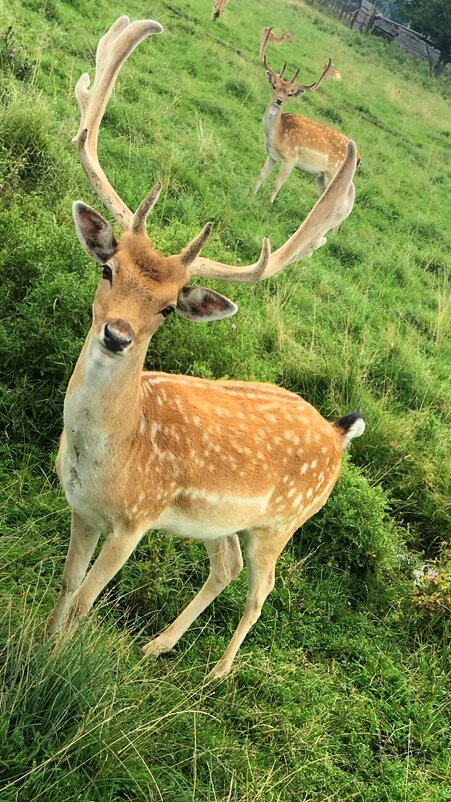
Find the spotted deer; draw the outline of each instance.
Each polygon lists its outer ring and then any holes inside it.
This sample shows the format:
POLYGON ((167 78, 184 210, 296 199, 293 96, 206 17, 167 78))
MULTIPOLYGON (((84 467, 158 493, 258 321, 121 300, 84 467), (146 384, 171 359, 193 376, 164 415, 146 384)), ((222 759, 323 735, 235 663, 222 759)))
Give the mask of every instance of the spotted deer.
POLYGON ((229 0, 215 0, 212 12, 212 20, 215 21, 219 18, 223 11, 229 0))
POLYGON ((300 69, 296 70, 291 80, 286 80, 284 76, 286 62, 279 74, 269 67, 265 52, 272 29, 267 27, 263 32, 260 49, 260 61, 266 71, 267 78, 272 88, 271 97, 263 118, 264 141, 267 158, 252 192, 256 194, 278 161, 282 164, 269 201, 273 203, 280 189, 295 168, 301 171, 315 176, 319 194, 322 194, 335 175, 346 155, 349 138, 334 129, 299 114, 282 113, 282 108, 289 99, 301 96, 306 92, 316 91, 330 76, 339 81, 340 75, 333 67, 330 58, 318 80, 310 84, 302 84, 297 81, 300 69))
POLYGON ((272 26, 264 29, 263 28, 261 41, 264 42, 265 40, 274 44, 281 44, 285 42, 291 43, 293 41, 292 36, 288 31, 284 31, 281 35, 277 35, 274 31, 272 26), (268 39, 265 38, 268 33, 268 39))
POLYGON ((155 250, 146 232, 146 220, 162 188, 158 181, 133 214, 114 190, 97 160, 98 129, 120 67, 137 44, 148 35, 162 32, 162 26, 152 20, 134 21, 122 16, 99 41, 96 57, 96 75, 91 90, 87 74, 82 75, 75 89, 82 117, 76 141, 82 166, 91 186, 123 231, 118 241, 109 223, 83 201, 74 202, 73 212, 77 234, 86 252, 103 267, 93 303, 92 325, 71 378, 64 403, 64 428, 57 458, 57 470, 72 512, 71 536, 59 597, 47 624, 47 632, 64 639, 127 560, 147 530, 160 530, 204 542, 210 563, 210 573, 201 590, 174 622, 144 647, 144 654, 157 656, 171 650, 192 623, 244 567, 238 533, 243 535, 247 560, 248 592, 244 612, 230 643, 211 674, 216 677, 227 675, 242 641, 259 616, 265 599, 273 587, 276 560, 293 533, 325 503, 340 473, 343 448, 365 428, 362 417, 356 412, 330 424, 306 401, 282 388, 253 382, 217 381, 142 370, 150 339, 172 312, 193 321, 205 322, 226 318, 237 311, 236 305, 218 292, 188 283, 194 276, 249 283, 263 280, 313 252, 326 242, 325 234, 349 216, 354 200, 355 144, 349 143, 345 160, 331 184, 297 231, 273 254, 265 237, 259 259, 253 265, 233 267, 199 255, 212 229, 209 223, 178 254, 166 257, 155 250), (100 535, 106 539, 89 569, 100 535))

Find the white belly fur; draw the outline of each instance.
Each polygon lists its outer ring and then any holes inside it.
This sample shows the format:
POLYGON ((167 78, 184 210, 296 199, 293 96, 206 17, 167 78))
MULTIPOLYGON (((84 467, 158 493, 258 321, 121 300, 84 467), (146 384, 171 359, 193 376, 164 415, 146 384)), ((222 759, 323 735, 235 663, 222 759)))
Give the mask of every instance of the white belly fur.
POLYGON ((162 529, 183 537, 206 540, 225 536, 256 525, 265 519, 266 510, 272 491, 263 496, 255 498, 248 498, 236 496, 221 497, 199 491, 192 491, 190 495, 194 502, 194 510, 192 514, 186 512, 174 503, 165 509, 158 519, 152 522, 149 528, 162 529))

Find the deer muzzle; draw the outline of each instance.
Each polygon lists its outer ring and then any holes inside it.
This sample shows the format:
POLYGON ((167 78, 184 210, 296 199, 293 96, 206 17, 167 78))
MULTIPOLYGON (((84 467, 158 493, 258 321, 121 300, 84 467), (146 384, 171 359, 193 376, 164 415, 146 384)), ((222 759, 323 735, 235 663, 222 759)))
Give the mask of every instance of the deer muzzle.
POLYGON ((124 321, 115 319, 108 321, 105 324, 101 341, 105 348, 111 352, 117 354, 122 353, 130 346, 134 339, 134 332, 130 325, 124 321))

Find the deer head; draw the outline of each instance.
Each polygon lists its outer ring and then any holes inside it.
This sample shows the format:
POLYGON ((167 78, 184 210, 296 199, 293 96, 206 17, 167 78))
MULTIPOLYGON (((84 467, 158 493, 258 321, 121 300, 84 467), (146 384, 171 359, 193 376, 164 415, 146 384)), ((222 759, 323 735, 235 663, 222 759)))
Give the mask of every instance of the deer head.
POLYGON ((266 77, 272 88, 271 102, 279 106, 284 105, 290 98, 302 96, 306 92, 316 91, 328 78, 339 74, 333 68, 332 61, 330 58, 318 80, 310 84, 302 84, 296 80, 301 69, 299 67, 289 81, 283 77, 287 66, 285 62, 279 74, 271 68, 268 63, 265 51, 268 43, 271 39, 272 27, 263 29, 259 55, 260 59, 260 63, 264 66, 266 73, 266 77))
POLYGON ((100 40, 97 48, 95 81, 89 90, 89 74, 82 74, 75 91, 81 114, 80 128, 74 140, 77 144, 81 163, 90 184, 123 231, 117 240, 110 224, 93 209, 79 200, 74 204, 73 211, 76 229, 80 242, 91 257, 102 265, 102 274, 93 303, 93 334, 105 353, 124 356, 136 345, 147 341, 170 313, 176 311, 189 320, 205 322, 228 317, 238 311, 235 304, 217 292, 198 286, 188 286, 187 282, 194 277, 218 278, 227 281, 251 283, 266 278, 304 256, 309 256, 325 242, 325 233, 339 225, 351 212, 354 199, 353 176, 356 164, 356 150, 354 144, 350 144, 347 157, 336 177, 310 214, 288 241, 272 255, 267 237, 263 240, 260 258, 252 266, 236 267, 200 257, 200 252, 212 230, 208 222, 199 234, 178 254, 167 257, 154 250, 146 230, 146 220, 158 199, 162 186, 158 181, 133 213, 124 203, 109 182, 98 161, 97 146, 99 127, 121 65, 136 46, 147 36, 162 32, 162 25, 151 20, 140 20, 130 23, 129 17, 120 17, 100 40))

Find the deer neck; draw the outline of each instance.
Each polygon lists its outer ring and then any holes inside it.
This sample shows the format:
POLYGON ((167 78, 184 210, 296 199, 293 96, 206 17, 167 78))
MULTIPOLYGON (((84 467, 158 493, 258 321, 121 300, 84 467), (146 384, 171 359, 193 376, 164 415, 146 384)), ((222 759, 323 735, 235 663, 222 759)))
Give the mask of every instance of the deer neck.
POLYGON ((141 413, 140 378, 149 341, 134 346, 133 351, 123 357, 109 355, 90 331, 83 347, 67 389, 64 407, 64 431, 68 440, 82 448, 85 443, 89 447, 93 438, 125 440, 131 439, 139 426, 141 413))
POLYGON ((281 117, 282 107, 276 103, 271 101, 266 108, 263 120, 263 126, 265 139, 265 143, 267 150, 272 148, 274 144, 281 117))

